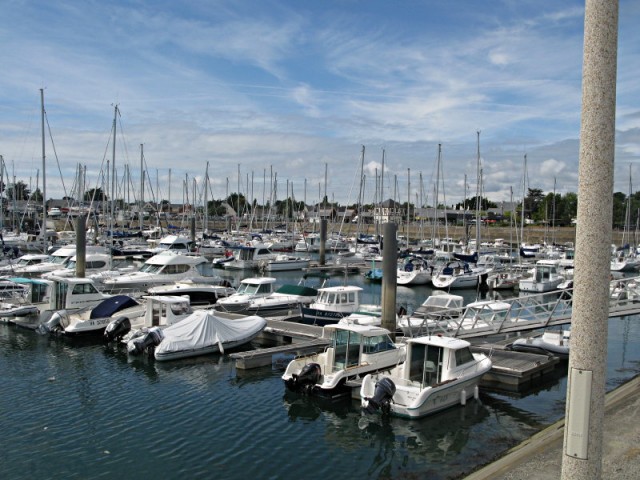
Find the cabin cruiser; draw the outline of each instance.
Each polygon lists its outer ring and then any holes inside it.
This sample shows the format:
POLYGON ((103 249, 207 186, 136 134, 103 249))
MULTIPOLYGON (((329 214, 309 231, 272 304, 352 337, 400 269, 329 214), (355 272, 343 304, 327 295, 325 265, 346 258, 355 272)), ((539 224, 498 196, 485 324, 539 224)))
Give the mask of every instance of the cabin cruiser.
POLYGON ((274 293, 274 286, 277 279, 274 277, 250 277, 242 280, 235 293, 225 298, 218 301, 214 307, 217 310, 223 312, 231 312, 235 313, 246 312, 251 302, 257 299, 266 297, 274 293))
POLYGON ((179 281, 190 279, 194 281, 216 283, 220 282, 220 277, 215 275, 211 264, 205 257, 199 256, 180 254, 169 251, 164 251, 146 260, 138 271, 130 273, 117 272, 112 277, 106 272, 92 276, 96 280, 100 279, 103 290, 110 292, 129 292, 144 291, 153 286, 170 284, 179 281))
POLYGON ((482 376, 492 368, 491 360, 483 353, 471 353, 470 342, 460 339, 436 335, 407 339, 406 361, 386 372, 368 374, 363 379, 360 391, 361 403, 363 412, 369 414, 379 412, 413 419, 423 417, 458 404, 464 404, 472 396, 477 399, 479 395, 479 384, 482 376))
MULTIPOLYGON (((169 251, 173 253, 179 253, 186 254, 193 251, 194 243, 189 238, 178 235, 167 235, 159 240, 155 247, 148 248, 152 254, 161 253, 165 251, 169 251)), ((155 241, 148 241, 148 243, 155 244, 155 241)))
POLYGON ((40 264, 49 260, 50 256, 46 254, 24 254, 18 258, 11 261, 4 265, 0 267, 0 275, 14 275, 16 269, 27 267, 40 264))
MULTIPOLYGON (((94 253, 93 252, 85 254, 85 275, 87 276, 109 270, 111 267, 111 255, 104 253, 94 253)), ((66 264, 64 268, 58 269, 41 275, 41 278, 48 278, 52 276, 67 277, 75 276, 77 267, 77 257, 75 254, 66 264)), ((133 267, 128 267, 128 271, 133 271, 133 267)))
POLYGON ((301 270, 309 267, 311 259, 307 257, 303 257, 281 253, 276 255, 273 259, 259 261, 259 268, 267 272, 301 270))
POLYGON ((398 322, 398 326, 406 337, 411 337, 420 336, 428 333, 433 330, 436 326, 446 326, 448 321, 452 319, 457 318, 461 315, 464 309, 464 298, 461 296, 447 293, 435 290, 412 314, 401 316, 398 322))
POLYGON ((314 394, 332 397, 350 394, 350 388, 346 382, 368 373, 389 369, 403 362, 405 358, 405 349, 403 345, 394 343, 390 336, 390 332, 384 328, 366 325, 348 324, 335 324, 324 326, 323 337, 329 340, 330 344, 324 352, 296 358, 289 363, 282 377, 286 387, 290 391, 314 394))
MULTIPOLYGON (((14 275, 22 277, 39 277, 45 273, 60 269, 65 267, 72 257, 76 255, 76 245, 69 245, 61 247, 49 254, 49 259, 40 263, 19 268, 14 269, 14 275)), ((86 246, 86 250, 87 254, 95 252, 100 253, 105 253, 106 251, 104 247, 96 246, 86 246)))
POLYGON ((92 280, 88 278, 68 277, 53 277, 49 279, 23 278, 12 278, 11 280, 26 286, 27 292, 19 302, 4 305, 0 312, 0 316, 7 317, 10 322, 23 327, 35 329, 41 324, 49 320, 53 313, 59 310, 75 311, 82 308, 94 306, 110 296, 99 291, 92 280))
POLYGON ((299 285, 285 284, 269 295, 252 299, 244 310, 235 312, 252 315, 259 315, 264 317, 281 316, 298 316, 300 311, 300 307, 309 305, 316 299, 318 290, 309 286, 299 285))

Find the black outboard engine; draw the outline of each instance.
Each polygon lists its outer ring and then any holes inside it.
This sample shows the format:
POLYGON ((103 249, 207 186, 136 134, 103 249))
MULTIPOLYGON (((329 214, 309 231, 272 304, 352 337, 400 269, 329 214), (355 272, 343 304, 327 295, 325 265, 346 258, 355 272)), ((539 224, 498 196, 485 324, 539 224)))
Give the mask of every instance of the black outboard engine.
POLYGON ((285 384, 288 389, 294 391, 303 391, 307 393, 310 392, 314 385, 318 383, 322 375, 320 364, 314 363, 309 363, 302 368, 299 374, 292 374, 291 378, 286 380, 285 384))
POLYGON ((152 348, 160 344, 160 343, 164 337, 162 330, 158 327, 152 327, 140 335, 133 338, 127 343, 127 347, 128 353, 135 355, 141 354, 149 348, 152 348))
POLYGON ((396 387, 392 380, 387 377, 384 377, 376 382, 373 398, 365 397, 367 404, 362 408, 365 413, 371 414, 375 413, 379 408, 382 414, 388 414, 390 411, 392 398, 396 391, 396 387))
POLYGON ((131 323, 128 317, 121 316, 110 322, 107 326, 105 330, 103 335, 106 342, 110 342, 115 340, 119 340, 131 330, 131 323))

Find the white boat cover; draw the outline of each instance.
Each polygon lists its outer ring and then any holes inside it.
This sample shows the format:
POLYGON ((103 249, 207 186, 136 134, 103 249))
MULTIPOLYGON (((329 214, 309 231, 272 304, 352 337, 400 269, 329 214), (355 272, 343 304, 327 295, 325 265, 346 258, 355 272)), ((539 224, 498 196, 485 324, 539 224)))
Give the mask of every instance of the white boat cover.
POLYGON ((264 329, 267 323, 265 319, 259 316, 249 316, 238 319, 227 319, 216 316, 211 310, 197 310, 186 318, 168 327, 163 330, 164 338, 155 350, 155 356, 170 356, 179 352, 207 350, 217 345, 222 353, 225 346, 235 346, 249 341, 264 329))

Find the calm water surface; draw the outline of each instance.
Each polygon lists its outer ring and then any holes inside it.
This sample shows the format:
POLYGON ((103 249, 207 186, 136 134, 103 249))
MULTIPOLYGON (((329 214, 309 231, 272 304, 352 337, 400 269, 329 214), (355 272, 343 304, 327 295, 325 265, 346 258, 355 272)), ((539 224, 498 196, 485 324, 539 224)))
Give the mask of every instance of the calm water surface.
MULTIPOLYGON (((147 358, 128 358, 125 349, 85 341, 81 342, 50 338, 0 323, 0 377, 3 381, 0 399, 0 479, 119 478, 155 479, 188 478, 303 478, 307 479, 348 478, 460 478, 565 414, 566 366, 542 384, 524 393, 482 392, 481 399, 421 420, 362 418, 356 401, 329 403, 285 393, 279 370, 270 368, 238 372, 226 356, 214 355, 162 364, 147 358)), ((608 389, 640 373, 640 317, 623 317, 609 321, 608 389)), ((398 301, 414 309, 429 293, 428 289, 398 288, 398 301)), ((364 284, 355 276, 348 279, 365 287, 365 302, 379 301, 380 286, 364 284)), ((298 274, 281 274, 281 282, 297 282, 298 274)))

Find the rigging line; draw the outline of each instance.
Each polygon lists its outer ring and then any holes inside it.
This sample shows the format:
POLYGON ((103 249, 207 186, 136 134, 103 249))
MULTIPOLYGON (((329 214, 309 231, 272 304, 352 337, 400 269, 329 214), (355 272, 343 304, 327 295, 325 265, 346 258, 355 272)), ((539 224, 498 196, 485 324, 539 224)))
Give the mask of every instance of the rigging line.
POLYGON ((56 161, 62 184, 65 198, 67 195, 67 191, 63 176, 62 175, 60 164, 52 134, 50 125, 48 120, 48 116, 45 109, 44 116, 46 120, 47 127, 49 134, 49 136, 56 161))

